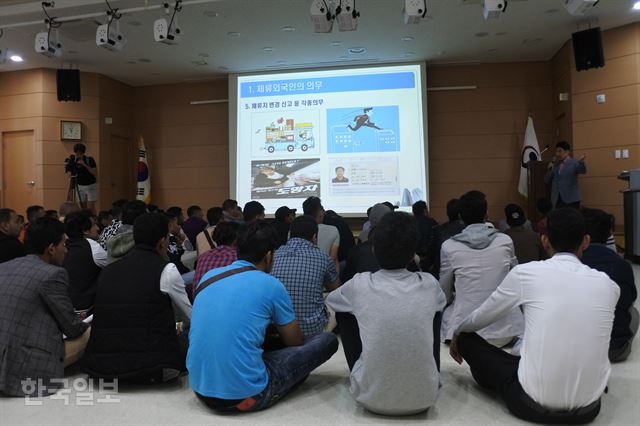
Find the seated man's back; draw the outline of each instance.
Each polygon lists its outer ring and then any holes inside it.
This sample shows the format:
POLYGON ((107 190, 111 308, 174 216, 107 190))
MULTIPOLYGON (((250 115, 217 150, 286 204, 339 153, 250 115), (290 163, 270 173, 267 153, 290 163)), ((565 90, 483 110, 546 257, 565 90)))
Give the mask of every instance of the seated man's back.
POLYGON ((323 294, 324 289, 333 290, 339 285, 335 262, 316 245, 317 241, 318 226, 314 218, 306 215, 295 218, 290 231, 291 236, 288 242, 277 250, 274 256, 274 262, 271 273, 275 277, 284 285, 291 298, 298 323, 305 337, 310 337, 323 331, 328 322, 328 313, 324 303, 323 294))

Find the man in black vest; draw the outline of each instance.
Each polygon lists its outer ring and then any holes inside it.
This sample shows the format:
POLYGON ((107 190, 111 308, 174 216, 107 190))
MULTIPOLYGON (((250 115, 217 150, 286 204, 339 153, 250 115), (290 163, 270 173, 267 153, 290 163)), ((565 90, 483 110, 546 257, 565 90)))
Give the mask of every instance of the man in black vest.
POLYGON ((186 332, 176 333, 181 328, 177 324, 172 304, 176 306, 183 321, 188 322, 191 317, 191 307, 184 289, 184 282, 174 264, 165 260, 168 241, 168 219, 160 213, 146 213, 135 220, 133 233, 136 246, 119 261, 104 268, 99 278, 94 306, 94 317, 91 336, 85 356, 87 371, 94 377, 126 379, 145 382, 163 381, 177 376, 179 372, 185 371, 185 357, 188 344, 186 332))
POLYGON ((6 262, 18 257, 22 257, 26 255, 26 251, 23 245, 18 238, 22 227, 19 220, 18 216, 14 210, 6 208, 0 209, 0 263, 6 262))

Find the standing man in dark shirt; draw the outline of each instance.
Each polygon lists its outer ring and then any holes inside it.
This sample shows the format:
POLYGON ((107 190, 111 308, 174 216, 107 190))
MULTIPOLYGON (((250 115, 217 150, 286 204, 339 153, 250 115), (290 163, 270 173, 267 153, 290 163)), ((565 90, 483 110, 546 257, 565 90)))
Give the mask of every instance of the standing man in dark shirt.
POLYGON ((7 208, 0 209, 0 264, 18 257, 22 257, 26 255, 25 249, 22 243, 18 240, 18 236, 22 227, 19 220, 18 216, 15 211, 7 208))
POLYGON ((78 143, 73 147, 76 160, 77 170, 77 185, 81 201, 86 202, 86 208, 95 213, 95 204, 97 200, 97 165, 94 158, 86 155, 86 145, 78 143))

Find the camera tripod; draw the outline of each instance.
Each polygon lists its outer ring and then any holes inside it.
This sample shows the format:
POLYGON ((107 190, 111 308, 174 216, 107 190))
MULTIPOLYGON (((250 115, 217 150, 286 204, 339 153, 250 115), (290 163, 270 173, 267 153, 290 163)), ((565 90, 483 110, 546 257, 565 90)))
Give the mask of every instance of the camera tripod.
POLYGON ((87 200, 83 200, 80 193, 77 182, 77 175, 70 175, 69 180, 69 187, 67 195, 67 202, 74 203, 79 202, 81 209, 87 209, 87 200), (77 196, 77 201, 75 200, 77 196))

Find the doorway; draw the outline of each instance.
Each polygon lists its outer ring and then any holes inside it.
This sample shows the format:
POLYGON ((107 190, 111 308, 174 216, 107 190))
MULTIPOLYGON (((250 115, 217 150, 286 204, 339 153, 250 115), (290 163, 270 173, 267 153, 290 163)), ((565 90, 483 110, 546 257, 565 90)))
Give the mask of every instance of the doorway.
POLYGON ((0 198, 3 207, 10 208, 21 214, 25 212, 27 207, 31 205, 38 204, 37 200, 35 174, 36 169, 34 155, 34 130, 8 132, 2 133, 2 189, 0 198))

